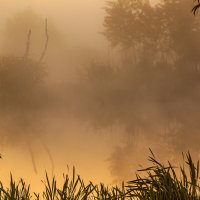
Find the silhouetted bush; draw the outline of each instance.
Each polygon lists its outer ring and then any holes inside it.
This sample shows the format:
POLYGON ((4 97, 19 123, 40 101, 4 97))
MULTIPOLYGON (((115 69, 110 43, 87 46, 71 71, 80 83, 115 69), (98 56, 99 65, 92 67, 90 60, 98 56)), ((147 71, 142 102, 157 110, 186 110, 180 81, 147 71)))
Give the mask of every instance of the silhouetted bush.
POLYGON ((44 82, 44 78, 46 74, 45 70, 41 63, 39 63, 31 59, 22 58, 14 57, 1 57, 0 60, 0 102, 1 107, 13 106, 14 107, 28 108, 34 106, 34 104, 40 100, 44 82))

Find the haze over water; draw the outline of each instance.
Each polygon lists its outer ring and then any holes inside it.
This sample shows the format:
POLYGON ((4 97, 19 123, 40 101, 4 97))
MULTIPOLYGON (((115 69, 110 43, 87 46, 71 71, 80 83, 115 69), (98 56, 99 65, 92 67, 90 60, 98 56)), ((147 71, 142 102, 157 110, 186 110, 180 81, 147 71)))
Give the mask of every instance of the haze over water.
MULTIPOLYGON (((102 8, 104 1, 93 1, 89 0, 85 1, 76 0, 64 1, 47 1, 49 0, 27 1, 1 0, 0 22, 1 26, 0 30, 3 35, 7 21, 12 19, 14 15, 27 10, 33 11, 44 19, 46 18, 54 23, 56 27, 60 32, 65 42, 66 53, 62 53, 68 58, 64 65, 65 71, 63 75, 62 69, 59 65, 53 66, 53 72, 48 75, 53 78, 51 79, 53 87, 56 87, 57 82, 74 81, 72 76, 77 79, 75 75, 71 75, 71 71, 77 71, 72 68, 78 68, 82 65, 84 55, 89 57, 90 52, 101 51, 107 44, 104 37, 98 33, 102 30, 103 16, 104 12, 102 8), (77 51, 78 58, 72 54, 77 51)), ((41 131, 40 135, 45 135, 43 139, 52 155, 55 167, 54 172, 62 178, 62 173, 67 173, 67 164, 71 170, 74 165, 78 173, 87 180, 98 181, 111 183, 111 177, 108 168, 108 162, 106 162, 108 151, 111 151, 110 143, 112 139, 103 135, 98 134, 88 126, 80 123, 69 118, 66 119, 55 112, 55 114, 51 113, 43 118, 39 119, 40 127, 37 131, 41 131)), ((51 173, 52 168, 50 160, 39 139, 33 142, 33 151, 37 165, 38 175, 34 172, 29 149, 18 141, 17 144, 2 144, 1 151, 3 158, 1 161, 1 167, 0 172, 2 180, 8 180, 10 171, 16 177, 24 177, 28 182, 37 183, 34 187, 40 182, 46 170, 51 173)), ((25 47, 21 45, 19 48, 23 53, 25 47)), ((50 39, 49 45, 51 46, 51 31, 49 31, 50 39)), ((43 41, 43 29, 41 29, 41 36, 43 41)), ((32 37, 34 37, 34 32, 39 30, 32 30, 32 37)), ((23 45, 26 40, 24 37, 24 41, 20 41, 23 45)), ((6 54, 1 49, 2 55, 6 54)), ((1 47, 3 42, 1 37, 1 47)), ((38 52, 42 50, 38 48, 38 52)), ((23 136, 26 137, 26 132, 23 136)), ((34 51, 33 54, 38 53, 34 51)), ((48 57, 45 61, 48 61, 48 57)))
POLYGON ((118 1, 114 10, 105 9, 108 4, 101 0, 60 0, 56 1, 44 0, 0 0, 0 53, 9 67, 13 65, 12 59, 17 62, 27 53, 31 74, 23 65, 23 59, 20 72, 13 67, 10 71, 2 75, 0 70, 0 79, 6 83, 0 99, 0 135, 1 139, 0 152, 3 157, 0 161, 0 174, 2 181, 8 182, 10 172, 17 178, 22 177, 31 184, 33 189, 40 190, 40 183, 45 174, 45 169, 50 175, 55 174, 61 182, 63 173, 72 172, 73 165, 84 180, 111 184, 132 178, 140 165, 145 166, 150 147, 158 154, 158 158, 165 160, 169 159, 176 161, 180 153, 189 149, 198 157, 199 153, 198 145, 199 115, 199 65, 198 20, 198 15, 195 19, 190 12, 191 4, 187 5, 178 1, 182 6, 178 11, 171 1, 167 2, 165 7, 154 7, 146 1, 145 6, 138 4, 144 10, 133 11, 131 5, 118 1), (49 37, 48 44, 42 64, 37 68, 39 59, 45 46, 46 36, 46 30, 49 37), (47 18, 47 27, 44 26, 47 18))

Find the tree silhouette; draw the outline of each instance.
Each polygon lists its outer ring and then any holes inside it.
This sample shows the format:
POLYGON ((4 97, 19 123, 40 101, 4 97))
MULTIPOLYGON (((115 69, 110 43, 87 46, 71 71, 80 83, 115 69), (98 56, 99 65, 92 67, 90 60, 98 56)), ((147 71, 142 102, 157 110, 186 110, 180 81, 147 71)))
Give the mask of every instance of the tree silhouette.
MULTIPOLYGON (((113 49, 120 49, 118 56, 122 58, 117 66, 112 66, 113 70, 111 79, 108 78, 105 85, 105 80, 99 84, 100 81, 94 81, 96 73, 89 73, 93 77, 90 86, 90 92, 88 95, 91 109, 84 112, 89 119, 100 127, 106 127, 114 125, 122 125, 126 134, 124 136, 137 134, 137 130, 140 129, 145 140, 149 146, 155 141, 161 141, 160 149, 157 151, 162 151, 162 146, 166 146, 172 153, 183 151, 189 148, 199 153, 199 144, 192 141, 198 141, 200 138, 198 133, 199 129, 200 109, 199 104, 200 98, 199 87, 200 81, 199 74, 200 58, 199 54, 200 50, 200 21, 198 16, 194 18, 190 10, 190 2, 184 0, 170 1, 163 1, 153 7, 148 1, 126 0, 114 0, 107 3, 105 20, 104 21, 104 34, 111 44, 113 49)), ((121 162, 116 155, 128 153, 125 144, 124 151, 122 147, 118 152, 114 152, 112 169, 115 174, 120 174, 119 163, 121 162)), ((130 152, 134 152, 134 148, 130 152)))
MULTIPOLYGON (((198 51, 200 44, 198 37, 200 30, 198 21, 194 20, 188 9, 189 5, 187 1, 183 0, 173 1, 164 1, 154 7, 147 1, 142 1, 128 0, 122 1, 119 0, 115 1, 109 1, 107 4, 106 11, 107 15, 105 16, 104 25, 105 29, 104 34, 114 47, 117 45, 132 51, 140 60, 146 58, 148 53, 154 61, 157 61, 163 59, 173 62, 180 57, 188 56, 194 61, 198 59, 198 51)), ((134 57, 132 52, 132 57, 134 57)))

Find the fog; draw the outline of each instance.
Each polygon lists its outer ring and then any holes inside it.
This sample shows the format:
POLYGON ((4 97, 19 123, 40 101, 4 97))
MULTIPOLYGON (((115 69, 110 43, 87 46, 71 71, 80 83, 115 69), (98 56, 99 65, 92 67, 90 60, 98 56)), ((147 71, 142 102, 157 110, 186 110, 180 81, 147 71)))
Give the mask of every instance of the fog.
POLYGON ((192 4, 179 0, 176 5, 171 1, 160 4, 151 4, 146 1, 114 1, 110 4, 100 0, 61 0, 56 2, 45 0, 0 0, 1 7, 0 18, 0 52, 1 56, 0 67, 0 87, 1 91, 0 100, 0 133, 1 139, 0 151, 2 155, 0 162, 0 173, 3 180, 8 182, 10 171, 16 177, 23 177, 38 190, 40 181, 44 176, 46 169, 49 174, 61 177, 63 173, 68 173, 75 165, 77 173, 86 181, 102 182, 109 184, 132 179, 137 169, 147 164, 147 158, 150 147, 162 161, 170 160, 176 163, 180 160, 181 153, 190 150, 197 159, 199 155, 198 143, 199 139, 199 70, 199 16, 194 17, 191 12, 192 4), (44 51, 44 58, 40 58, 44 51))
MULTIPOLYGON (((36 114, 29 110, 30 114, 25 113, 19 107, 19 113, 15 112, 11 114, 8 112, 2 116, 1 131, 1 136, 6 139, 1 142, 1 153, 3 158, 1 165, 1 176, 4 181, 8 181, 10 172, 17 177, 24 177, 28 182, 32 182, 33 188, 38 190, 38 184, 43 177, 46 169, 52 175, 52 171, 62 178, 62 173, 68 173, 67 165, 71 170, 74 165, 78 173, 86 180, 111 183, 112 179, 108 168, 107 155, 111 150, 110 144, 111 138, 107 139, 98 134, 89 126, 71 118, 60 112, 62 108, 57 108, 60 102, 53 103, 54 107, 48 111, 44 110, 36 114), (44 144, 47 147, 45 151, 44 144), (51 160, 48 154, 50 152, 51 160)), ((67 96, 67 92, 60 97, 61 89, 64 93, 64 86, 59 90, 60 85, 64 83, 77 81, 78 77, 75 73, 81 66, 85 64, 85 61, 97 56, 99 51, 102 55, 103 50, 107 44, 105 39, 98 33, 102 31, 103 13, 102 7, 104 3, 101 1, 61 1, 56 2, 48 1, 1 1, 1 12, 0 16, 1 32, 1 56, 23 56, 27 40, 28 29, 32 31, 30 42, 30 57, 38 60, 43 48, 45 40, 44 27, 45 18, 48 18, 48 31, 50 40, 45 59, 45 65, 48 75, 45 79, 45 86, 50 85, 48 90, 54 90, 53 96, 58 94, 60 101, 67 96), (11 22, 15 17, 17 22, 11 22)), ((19 105, 15 103, 14 108, 18 109, 19 105)))

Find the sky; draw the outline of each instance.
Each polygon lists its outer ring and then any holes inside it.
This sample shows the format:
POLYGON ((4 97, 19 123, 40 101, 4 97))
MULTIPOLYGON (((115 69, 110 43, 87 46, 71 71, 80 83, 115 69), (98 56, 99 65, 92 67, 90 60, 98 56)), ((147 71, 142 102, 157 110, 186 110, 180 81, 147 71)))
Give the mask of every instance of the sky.
POLYGON ((17 12, 26 8, 31 8, 36 11, 45 18, 52 18, 56 23, 59 28, 64 31, 69 42, 73 40, 77 45, 89 45, 96 48, 95 41, 98 45, 102 42, 102 38, 99 36, 99 32, 102 31, 103 16, 104 12, 103 7, 105 6, 104 1, 100 0, 88 0, 84 1, 78 0, 59 0, 55 3, 54 1, 46 0, 38 0, 34 1, 32 0, 24 1, 26 0, 15 1, 11 0, 5 1, 7 0, 1 0, 2 9, 4 8, 5 12, 1 12, 1 18, 5 19, 12 13, 17 12), (82 37, 79 36, 81 32, 82 37), (83 25, 87 23, 87 26, 83 25))

